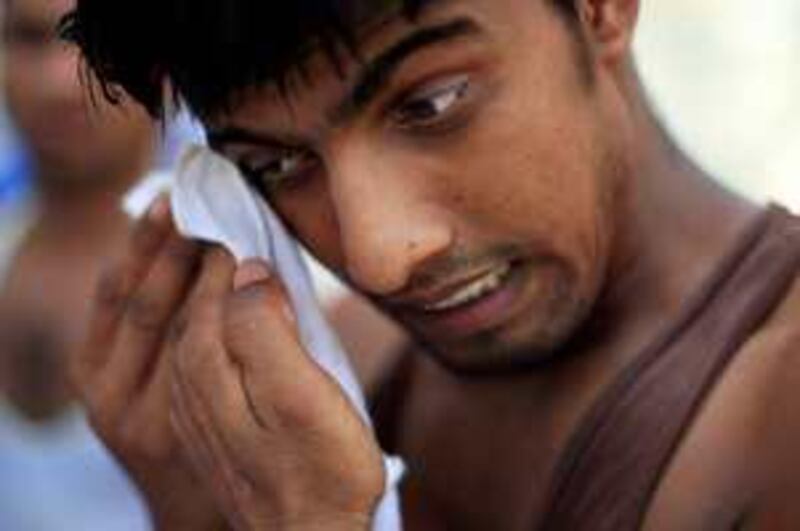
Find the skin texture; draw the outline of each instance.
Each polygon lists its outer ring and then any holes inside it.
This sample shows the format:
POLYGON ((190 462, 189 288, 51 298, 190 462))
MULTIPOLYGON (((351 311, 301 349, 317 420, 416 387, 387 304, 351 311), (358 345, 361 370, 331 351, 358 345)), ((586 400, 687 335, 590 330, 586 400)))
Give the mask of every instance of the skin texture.
MULTIPOLYGON (((320 81, 292 95, 288 106, 268 90, 247 100, 216 127, 234 124, 272 139, 301 139, 311 161, 301 177, 276 189, 271 198, 289 224, 318 256, 424 340, 443 362, 468 371, 530 363, 547 357, 580 323, 595 298, 607 267, 610 228, 609 189, 614 188, 620 162, 601 138, 605 127, 616 127, 607 107, 614 104, 587 97, 582 71, 578 68, 572 36, 556 14, 539 2, 525 15, 542 23, 523 32, 511 25, 522 6, 475 2, 441 11, 425 19, 423 26, 433 26, 466 16, 477 22, 478 33, 420 52, 398 69, 392 82, 364 112, 333 125, 319 118, 346 96, 347 83, 341 83, 324 59, 311 65, 312 78, 320 81), (441 299, 457 285, 511 261, 515 262, 515 281, 521 286, 513 304, 469 336, 428 323, 418 307, 441 299), (433 124, 398 124, 396 99, 405 92, 422 92, 467 77, 470 84, 463 98, 452 106, 448 117, 433 124), (569 137, 569 151, 552 150, 553 140, 569 137), (547 57, 544 53, 509 53, 536 48, 559 51, 547 57), (564 181, 570 180, 570 195, 561 193, 564 181), (557 77, 543 75, 559 64, 557 77), (520 111, 527 119, 514 119, 520 111)), ((218 147, 233 159, 267 160, 275 154, 258 146, 227 144, 218 147)), ((409 31, 403 24, 380 25, 379 37, 367 40, 366 50, 381 50, 409 31)))
MULTIPOLYGON (((321 55, 309 59, 307 83, 293 83, 286 99, 268 86, 243 93, 230 112, 208 120, 213 146, 245 169, 311 251, 406 328, 422 349, 403 417, 399 451, 416 466, 408 482, 405 515, 408 529, 531 529, 559 450, 594 397, 649 339, 671 321, 755 214, 755 207, 717 186, 674 147, 652 116, 634 70, 630 50, 639 4, 634 0, 578 0, 578 19, 570 24, 548 4, 526 0, 455 0, 434 6, 414 24, 390 18, 364 34, 361 48, 367 64, 413 31, 465 19, 470 30, 418 51, 402 63, 365 105, 340 105, 358 76, 359 63, 345 64, 345 76, 336 75, 321 55), (425 306, 444 299, 466 280, 507 263, 513 267, 504 302, 453 321, 432 320, 425 306), (280 184, 272 182, 280 168, 292 170, 280 184)), ((100 299, 92 337, 82 362, 88 365, 113 342, 126 352, 111 355, 137 366, 169 366, 174 425, 203 482, 210 485, 231 523, 239 529, 364 529, 381 491, 382 475, 377 446, 329 380, 318 371, 300 345, 280 283, 261 263, 236 267, 223 251, 206 251, 197 283, 166 259, 163 284, 143 280, 168 252, 133 248, 131 260, 109 286, 115 297, 100 299), (149 307, 150 339, 121 339, 125 325, 142 328, 131 308, 149 307), (171 345, 166 354, 155 336, 171 345)), ((774 504, 786 511, 786 526, 799 522, 784 503, 797 463, 778 450, 757 461, 739 445, 757 432, 759 444, 774 447, 778 433, 800 434, 799 416, 787 412, 779 430, 762 432, 759 413, 735 430, 728 422, 773 382, 769 372, 734 367, 729 371, 669 470, 646 523, 647 529, 730 529, 738 521, 765 530, 759 515, 774 504), (710 503, 687 502, 685 492, 710 503)), ((116 380, 139 372, 119 369, 103 376, 109 394, 89 400, 99 409, 115 398, 116 380)), ((139 228, 139 236, 170 230, 159 213, 139 228)), ((788 345, 792 341, 768 326, 766 343, 788 345)))

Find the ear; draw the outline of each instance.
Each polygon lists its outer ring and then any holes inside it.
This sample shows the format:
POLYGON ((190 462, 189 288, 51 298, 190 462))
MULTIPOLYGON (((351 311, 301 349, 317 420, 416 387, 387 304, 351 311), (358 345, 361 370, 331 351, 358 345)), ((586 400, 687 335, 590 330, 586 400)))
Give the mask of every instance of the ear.
POLYGON ((631 48, 638 19, 640 0, 576 0, 577 13, 586 34, 596 51, 598 57, 611 62, 620 62, 628 55, 631 48))

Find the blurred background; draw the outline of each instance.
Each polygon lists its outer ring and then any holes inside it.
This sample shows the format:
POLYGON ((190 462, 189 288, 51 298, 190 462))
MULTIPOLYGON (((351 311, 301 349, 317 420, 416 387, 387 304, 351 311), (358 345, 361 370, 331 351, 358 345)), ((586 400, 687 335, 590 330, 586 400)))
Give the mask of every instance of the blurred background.
MULTIPOLYGON (((800 0, 644 0, 641 25, 636 46, 640 70, 660 115, 682 146, 719 180, 759 200, 775 200, 800 210, 800 57, 800 0)), ((30 179, 30 159, 10 123, 0 97, 0 287, 3 283, 2 258, 18 240, 25 225, 17 221, 35 194, 30 179)), ((334 321, 347 336, 365 337, 364 322, 375 322, 362 306, 352 307, 344 289, 318 266, 314 274, 334 321), (348 327, 357 329, 357 333, 347 334, 348 327)), ((32 426, 6 416, 0 406, 0 502, 4 496, 4 481, 9 484, 7 467, 13 465, 9 451, 23 451, 3 445, 4 425, 27 431, 19 447, 51 435, 52 431, 33 431, 32 426)), ((152 167, 168 171, 183 143, 198 138, 198 130, 186 118, 168 129, 166 146, 161 147, 152 162, 152 167)), ((123 509, 108 504, 108 511, 127 511, 131 518, 114 529, 140 531, 146 524, 138 502, 126 503, 123 509)), ((97 472, 99 489, 107 492, 114 473, 96 452, 86 457, 106 467, 97 472)), ((377 325, 374 335, 395 342, 398 337, 377 325)), ((71 527, 62 519, 59 529, 89 530, 89 526, 82 524, 71 527)), ((120 484, 119 497, 130 499, 129 487, 120 484)), ((54 529, 40 523, 25 528, 46 531, 54 529)), ((0 530, 5 531, 2 507, 0 503, 0 530)), ((354 350, 373 343, 347 345, 354 350)), ((41 498, 32 498, 27 501, 35 507, 41 498)), ((85 439, 72 437, 79 444, 85 439)), ((27 0, 39 4, 46 0, 27 0)))
POLYGON ((796 0, 765 0, 761 2, 746 0, 645 0, 637 45, 640 70, 664 120, 686 149, 719 179, 760 199, 774 198, 800 209, 800 30, 800 3, 796 0))

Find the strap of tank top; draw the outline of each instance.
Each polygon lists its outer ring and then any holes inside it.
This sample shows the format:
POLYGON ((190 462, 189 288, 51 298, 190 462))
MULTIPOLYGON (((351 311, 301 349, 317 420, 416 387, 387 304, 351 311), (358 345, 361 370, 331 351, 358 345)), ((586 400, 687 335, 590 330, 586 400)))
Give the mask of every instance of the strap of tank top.
POLYGON ((571 439, 557 467, 546 507, 538 526, 539 531, 630 531, 639 529, 661 478, 702 403, 741 345, 760 326, 783 297, 800 267, 800 221, 778 207, 771 207, 740 241, 706 286, 688 306, 678 323, 649 347, 609 386, 595 403, 571 439))

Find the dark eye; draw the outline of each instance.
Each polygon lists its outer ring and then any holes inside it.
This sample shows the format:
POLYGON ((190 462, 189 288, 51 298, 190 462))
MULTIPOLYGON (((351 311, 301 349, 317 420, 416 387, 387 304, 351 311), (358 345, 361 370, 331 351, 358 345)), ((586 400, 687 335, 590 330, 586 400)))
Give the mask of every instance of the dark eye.
POLYGON ((427 125, 434 125, 454 111, 468 93, 470 88, 470 78, 464 74, 456 77, 451 77, 435 83, 413 93, 400 102, 393 110, 392 115, 395 122, 399 125, 405 127, 423 127, 427 125))
POLYGON ((253 157, 247 158, 241 162, 240 166, 243 172, 260 188, 268 192, 272 192, 285 185, 289 185, 310 172, 317 165, 317 160, 314 155, 303 150, 286 150, 285 152, 265 158, 253 157))

